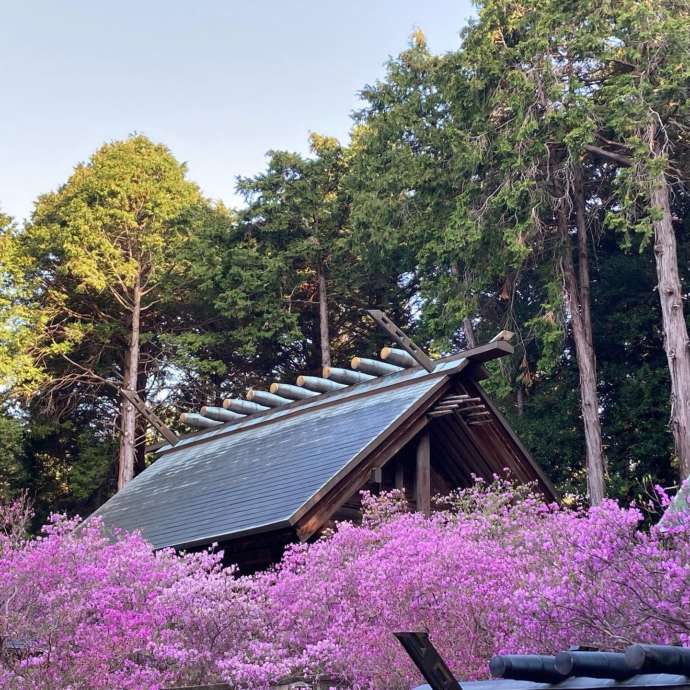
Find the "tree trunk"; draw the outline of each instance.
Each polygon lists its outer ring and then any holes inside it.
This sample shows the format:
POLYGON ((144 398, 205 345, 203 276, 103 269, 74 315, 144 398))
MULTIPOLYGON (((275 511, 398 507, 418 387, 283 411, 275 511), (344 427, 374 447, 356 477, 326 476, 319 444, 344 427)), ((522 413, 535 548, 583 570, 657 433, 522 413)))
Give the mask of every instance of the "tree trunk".
POLYGON ((319 323, 320 335, 321 367, 331 367, 330 343, 328 317, 327 291, 325 271, 322 265, 318 272, 319 292, 319 323))
POLYGON ((522 383, 519 383, 517 388, 516 395, 516 403, 517 415, 521 418, 524 414, 524 388, 522 383))
MULTIPOLYGON (((134 477, 145 469, 146 452, 146 434, 148 427, 148 420, 142 415, 138 414, 136 418, 135 452, 134 469, 134 477)), ((142 401, 146 402, 145 392, 147 383, 147 378, 146 373, 142 368, 140 364, 137 380, 137 391, 142 401)))
POLYGON ((477 342, 472 322, 470 317, 465 317, 463 320, 463 326, 466 342, 468 348, 472 348, 477 347, 477 342))
MULTIPOLYGON (((121 405, 121 434, 119 452, 118 477, 118 490, 122 489, 128 481, 132 479, 134 475, 136 433, 136 409, 123 397, 121 405)), ((123 385, 125 389, 136 391, 138 375, 140 346, 141 292, 140 276, 138 273, 133 291, 130 335, 129 344, 125 356, 125 375, 123 385)))
MULTIPOLYGON (((585 324, 585 315, 589 315, 589 305, 582 304, 583 296, 580 291, 573 261, 568 219, 564 209, 561 205, 558 210, 558 224, 563 246, 562 261, 562 268, 564 280, 564 297, 571 319, 579 374, 581 403, 586 445, 587 481, 588 491, 591 505, 598 505, 605 498, 605 460, 602 440, 597 389, 596 359, 591 339, 591 318, 588 325, 585 324)), ((579 267, 580 274, 585 277, 585 284, 589 286, 589 271, 585 239, 585 252, 582 256, 582 242, 578 241, 580 252, 580 260, 585 260, 585 265, 579 267)))
MULTIPOLYGON (((463 327, 467 349, 477 347, 477 342, 471 318, 472 317, 466 316, 463 319, 463 327)), ((458 262, 454 261, 451 264, 451 272, 459 284, 461 284, 460 268, 458 262)))
MULTIPOLYGON (((661 305, 664 343, 671 379, 671 426, 676 454, 678 458, 681 482, 690 477, 690 347, 682 300, 682 289, 678 266, 676 239, 672 221, 669 187, 663 171, 652 176, 650 183, 650 201, 656 217, 653 221, 655 236, 654 247, 659 296, 661 305)), ((653 126, 648 133, 650 148, 658 154, 653 126)))
POLYGON ((585 336, 593 350, 593 336, 591 312, 591 294, 588 245, 589 234, 586 221, 585 201, 582 168, 580 164, 576 164, 573 169, 575 210, 576 214, 578 253, 579 301, 582 316, 582 320, 585 336))

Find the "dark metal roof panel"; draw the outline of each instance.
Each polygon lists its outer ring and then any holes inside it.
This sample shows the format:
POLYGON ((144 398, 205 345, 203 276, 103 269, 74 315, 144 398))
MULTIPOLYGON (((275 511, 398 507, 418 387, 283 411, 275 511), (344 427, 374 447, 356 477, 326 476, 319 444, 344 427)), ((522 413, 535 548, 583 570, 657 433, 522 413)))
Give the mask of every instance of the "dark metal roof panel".
MULTIPOLYGON (((232 535, 287 523, 291 516, 352 459, 439 382, 439 377, 428 377, 385 391, 385 395, 346 396, 336 405, 322 406, 312 405, 298 415, 280 415, 269 424, 258 425, 242 422, 247 428, 240 432, 222 435, 211 432, 204 435, 204 443, 182 443, 167 452, 93 514, 102 518, 106 526, 138 531, 157 548, 206 543, 232 535)), ((351 388, 368 387, 371 381, 351 388)))

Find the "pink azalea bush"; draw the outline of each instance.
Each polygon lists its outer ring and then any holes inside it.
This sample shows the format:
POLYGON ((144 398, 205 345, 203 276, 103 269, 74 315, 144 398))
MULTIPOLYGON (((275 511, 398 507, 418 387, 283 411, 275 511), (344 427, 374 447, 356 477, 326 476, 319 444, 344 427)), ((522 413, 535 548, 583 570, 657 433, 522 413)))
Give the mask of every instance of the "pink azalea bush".
POLYGON ((220 569, 220 555, 202 554, 179 556, 170 551, 154 553, 139 535, 104 535, 99 524, 53 518, 40 537, 28 541, 12 524, 24 518, 26 512, 10 505, 0 516, 0 587, 0 688, 146 689, 223 680, 233 688, 260 690, 287 676, 333 677, 352 690, 407 690, 422 681, 391 633, 398 630, 426 630, 459 678, 485 678, 489 656, 498 652, 554 652, 575 643, 618 649, 634 641, 690 644, 690 521, 681 513, 652 530, 640 530, 641 512, 609 502, 587 512, 547 506, 527 490, 500 482, 487 488, 483 483, 448 498, 431 518, 407 512, 400 496, 365 497, 366 514, 362 525, 343 524, 315 544, 291 546, 275 570, 240 578, 230 569, 220 569))
POLYGON ((193 645, 187 644, 180 609, 182 588, 191 603, 201 577, 209 594, 227 581, 234 587, 232 573, 223 573, 218 566, 218 557, 207 554, 179 558, 172 552, 153 553, 149 545, 137 535, 122 535, 113 541, 104 536, 98 523, 85 524, 75 533, 77 522, 55 517, 44 528, 41 537, 23 543, 3 544, 0 559, 0 687, 42 689, 86 688, 101 689, 138 689, 159 687, 161 681, 178 677, 181 663, 189 676, 206 661, 203 652, 196 654, 193 645))

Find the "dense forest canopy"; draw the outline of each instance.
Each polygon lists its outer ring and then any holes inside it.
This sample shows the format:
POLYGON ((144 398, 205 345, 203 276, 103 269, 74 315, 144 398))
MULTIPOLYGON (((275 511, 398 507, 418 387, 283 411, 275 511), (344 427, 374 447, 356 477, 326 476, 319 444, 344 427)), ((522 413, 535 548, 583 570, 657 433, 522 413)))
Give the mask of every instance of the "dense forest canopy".
POLYGON ((104 145, 56 191, 39 197, 32 217, 23 226, 0 214, 0 374, 2 381, 0 492, 9 498, 26 488, 36 502, 39 520, 54 509, 87 513, 145 466, 150 430, 119 390, 134 389, 174 426, 179 410, 214 403, 255 383, 343 364, 355 353, 371 354, 385 341, 362 310, 381 307, 435 355, 486 341, 503 328, 516 332, 515 356, 492 369, 489 386, 526 444, 565 494, 597 504, 605 494, 631 500, 656 483, 670 486, 690 473, 690 366, 686 306, 689 250, 690 6, 685 0, 564 3, 560 0, 484 0, 455 53, 432 55, 420 30, 389 64, 384 78, 363 88, 349 144, 312 133, 309 156, 270 150, 265 171, 236 183, 247 204, 235 211, 207 200, 166 147, 139 135, 104 145))

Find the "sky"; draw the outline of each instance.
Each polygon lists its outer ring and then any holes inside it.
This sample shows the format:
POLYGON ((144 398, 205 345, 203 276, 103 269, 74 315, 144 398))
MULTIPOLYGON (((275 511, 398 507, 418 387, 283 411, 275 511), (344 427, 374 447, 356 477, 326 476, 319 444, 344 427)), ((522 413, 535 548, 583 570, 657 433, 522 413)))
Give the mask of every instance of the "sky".
POLYGON ((101 144, 137 132, 167 145, 178 159, 187 162, 190 176, 207 196, 237 207, 241 202, 234 190, 236 176, 256 175, 264 168, 268 149, 282 149, 306 152, 308 132, 314 131, 347 141, 351 112, 359 106, 358 90, 384 75, 386 60, 404 50, 414 28, 421 27, 433 52, 442 53, 459 47, 459 32, 473 11, 469 0, 224 0, 120 0, 111 3, 88 0, 3 0, 0 33, 0 209, 20 220, 30 216, 36 197, 65 183, 76 163, 87 159, 101 144))

